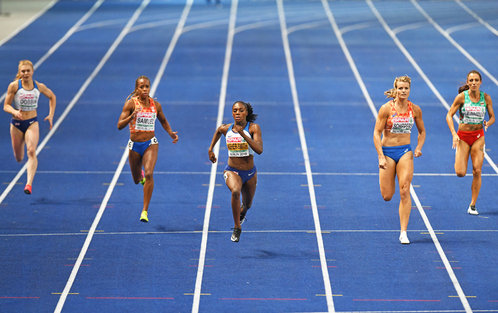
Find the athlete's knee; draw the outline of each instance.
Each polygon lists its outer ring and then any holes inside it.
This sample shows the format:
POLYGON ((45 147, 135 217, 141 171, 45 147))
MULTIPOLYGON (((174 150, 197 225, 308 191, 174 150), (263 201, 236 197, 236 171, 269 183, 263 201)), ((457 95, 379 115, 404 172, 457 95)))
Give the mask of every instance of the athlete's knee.
POLYGON ((407 182, 400 185, 400 197, 402 198, 411 196, 410 195, 410 184, 411 183, 407 182))
POLYGON ((36 149, 32 147, 28 148, 27 149, 27 154, 29 158, 36 158, 36 149))
POLYGON ((239 199, 241 194, 241 191, 238 187, 237 189, 233 189, 232 192, 232 198, 236 198, 239 199))
POLYGON ((458 171, 455 171, 457 176, 460 177, 465 177, 466 175, 466 171, 456 170, 458 171))
POLYGON ((473 168, 473 176, 476 177, 480 177, 482 172, 481 168, 473 168))
POLYGON ((390 193, 382 192, 381 191, 382 198, 383 196, 384 201, 386 201, 386 202, 391 200, 393 196, 394 192, 388 192, 390 193))

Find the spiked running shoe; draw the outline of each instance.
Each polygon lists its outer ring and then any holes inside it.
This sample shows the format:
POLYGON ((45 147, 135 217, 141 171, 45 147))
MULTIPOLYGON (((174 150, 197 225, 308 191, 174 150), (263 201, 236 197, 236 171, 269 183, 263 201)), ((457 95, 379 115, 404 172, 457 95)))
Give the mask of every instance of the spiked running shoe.
POLYGON ((475 209, 475 205, 469 205, 467 212, 468 214, 473 215, 477 215, 479 214, 476 208, 475 209))
POLYGON ((148 221, 148 216, 147 211, 142 211, 140 219, 141 222, 147 223, 149 220, 148 221))
POLYGON ((24 193, 30 195, 32 192, 32 186, 27 184, 26 185, 24 189, 24 193))
POLYGON ((231 241, 234 242, 239 242, 241 233, 241 228, 233 228, 233 232, 231 237, 231 241))

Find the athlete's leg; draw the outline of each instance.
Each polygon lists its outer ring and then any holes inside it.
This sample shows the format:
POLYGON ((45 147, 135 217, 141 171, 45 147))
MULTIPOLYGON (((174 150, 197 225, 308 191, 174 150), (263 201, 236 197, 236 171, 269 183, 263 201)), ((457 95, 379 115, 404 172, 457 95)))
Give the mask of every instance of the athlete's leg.
POLYGON ((481 137, 472 144, 470 155, 471 155, 473 170, 473 179, 471 188, 472 192, 472 196, 470 205, 475 205, 480 191, 481 185, 481 173, 484 160, 484 146, 485 144, 484 137, 481 137))
POLYGON ((138 152, 131 150, 129 152, 129 163, 132 176, 133 180, 135 184, 138 184, 142 177, 141 171, 142 169, 142 157, 138 152))
POLYGON ((39 126, 38 122, 34 122, 34 123, 30 125, 25 134, 25 139, 27 150, 28 161, 27 162, 27 184, 31 186, 37 169, 38 162, 36 154, 36 151, 39 139, 39 126))
POLYGON ((147 211, 149 206, 154 186, 153 172, 156 164, 158 153, 158 144, 151 144, 145 151, 142 159, 144 167, 145 176, 146 180, 144 186, 144 202, 143 211, 147 211))
POLYGON ((240 219, 240 201, 242 186, 242 180, 239 175, 234 172, 230 171, 225 171, 224 173, 225 181, 227 186, 231 192, 231 202, 234 225, 235 228, 241 228, 240 219))
POLYGON ((387 163, 385 169, 379 168, 379 184, 382 197, 386 201, 390 201, 394 195, 395 189, 396 162, 392 159, 386 156, 387 163))
POLYGON ((253 199, 256 191, 257 183, 257 173, 255 173, 253 177, 243 184, 241 191, 242 195, 242 202, 244 207, 244 211, 247 211, 250 207, 251 209, 253 199))
POLYGON ((408 224, 411 211, 411 207, 410 186, 413 176, 413 152, 409 151, 400 158, 397 165, 396 169, 398 178, 398 182, 400 190, 400 200, 399 209, 400 223, 401 231, 406 231, 408 224))
POLYGON ((464 177, 466 174, 468 162, 470 151, 470 147, 468 143, 462 140, 459 140, 456 150, 455 155, 455 162, 454 166, 456 175, 459 177, 464 177))
POLYGON ((21 162, 23 160, 24 156, 24 148, 25 142, 24 137, 24 133, 17 129, 14 125, 10 124, 10 129, 11 139, 13 150, 14 156, 17 162, 21 162))

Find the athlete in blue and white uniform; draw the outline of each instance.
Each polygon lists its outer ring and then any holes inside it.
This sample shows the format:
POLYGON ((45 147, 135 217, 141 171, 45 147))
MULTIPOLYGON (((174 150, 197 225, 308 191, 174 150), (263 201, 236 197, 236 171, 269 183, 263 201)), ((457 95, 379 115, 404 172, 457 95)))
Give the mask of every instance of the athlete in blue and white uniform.
POLYGON ((34 69, 32 63, 26 59, 19 62, 17 75, 15 80, 9 84, 4 104, 4 111, 12 115, 10 130, 14 156, 19 163, 24 159, 24 147, 26 144, 28 158, 27 165, 27 181, 24 190, 25 194, 31 194, 33 181, 37 168, 38 161, 36 155, 36 151, 39 139, 39 127, 37 119, 37 110, 40 93, 46 96, 49 100, 49 114, 45 118, 50 124, 51 129, 53 125, 53 120, 56 104, 56 96, 48 87, 41 83, 33 80, 34 69))
POLYGON ((263 151, 263 144, 260 126, 254 122, 257 116, 253 111, 252 106, 248 103, 241 101, 236 101, 232 107, 232 115, 234 119, 234 124, 225 124, 218 127, 213 136, 211 144, 208 151, 210 161, 214 163, 218 160, 212 150, 222 135, 225 135, 228 152, 228 163, 224 171, 224 178, 227 186, 230 190, 232 194, 231 203, 234 222, 234 227, 231 239, 234 242, 239 242, 241 231, 241 224, 244 220, 248 209, 251 207, 257 184, 257 172, 254 162, 254 152, 260 155, 263 151))
POLYGON ((119 131, 129 125, 130 134, 130 138, 128 142, 130 170, 135 184, 141 183, 144 185, 143 192, 143 207, 141 212, 140 221, 144 222, 148 222, 148 210, 154 186, 153 173, 158 155, 158 142, 155 136, 155 122, 157 118, 162 126, 172 139, 175 144, 178 140, 178 135, 172 129, 164 114, 161 104, 149 96, 150 88, 150 79, 145 76, 139 76, 135 82, 135 89, 126 100, 119 118, 117 126, 119 131))
POLYGON ((474 70, 468 73, 466 84, 460 87, 451 107, 446 116, 446 121, 453 137, 453 149, 456 149, 455 158, 455 171, 458 177, 464 177, 466 174, 469 156, 472 160, 473 174, 473 179, 471 187, 472 192, 471 201, 467 209, 467 213, 473 215, 479 215, 476 207, 476 203, 481 186, 481 174, 484 158, 484 150, 485 144, 484 131, 495 122, 495 119, 491 97, 487 94, 479 90, 482 82, 481 74, 474 70), (453 116, 458 111, 460 111, 460 118, 458 127, 458 131, 455 131, 453 116), (489 120, 485 120, 486 111, 489 116, 489 120))
POLYGON ((407 76, 396 77, 394 84, 394 88, 384 92, 388 97, 393 98, 382 106, 379 111, 374 130, 373 139, 378 156, 379 162, 379 183, 382 196, 385 201, 390 201, 395 191, 395 178, 398 177, 400 192, 399 214, 400 218, 400 226, 401 230, 399 239, 402 244, 409 244, 410 242, 407 236, 407 228, 411 211, 410 185, 413 177, 413 156, 418 157, 422 155, 421 151, 424 143, 426 135, 420 107, 410 102, 408 99, 410 93, 411 79, 407 76), (417 126, 418 134, 418 140, 416 148, 413 152, 410 145, 410 138, 411 130, 414 124, 417 126))

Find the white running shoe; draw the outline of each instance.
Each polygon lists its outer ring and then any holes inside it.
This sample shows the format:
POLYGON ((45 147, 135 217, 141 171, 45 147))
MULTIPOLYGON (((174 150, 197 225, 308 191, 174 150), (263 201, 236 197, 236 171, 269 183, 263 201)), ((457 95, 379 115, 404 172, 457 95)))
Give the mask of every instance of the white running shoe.
POLYGON ((400 234, 400 235, 399 239, 401 244, 410 244, 410 242, 407 236, 407 232, 406 231, 402 231, 400 234))
POLYGON ((473 206, 469 206, 467 212, 468 214, 473 215, 477 215, 479 214, 476 208, 475 209, 475 205, 473 206))

